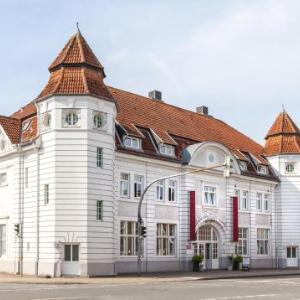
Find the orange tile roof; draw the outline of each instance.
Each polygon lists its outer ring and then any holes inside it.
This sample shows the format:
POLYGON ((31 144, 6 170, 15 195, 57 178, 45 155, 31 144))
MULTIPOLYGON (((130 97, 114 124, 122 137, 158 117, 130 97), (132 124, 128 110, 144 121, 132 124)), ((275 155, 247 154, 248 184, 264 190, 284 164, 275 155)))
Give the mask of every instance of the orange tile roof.
POLYGON ((104 69, 79 31, 67 42, 67 43, 49 68, 50 73, 50 77, 47 84, 37 98, 38 100, 54 95, 89 95, 103 98, 110 101, 114 101, 109 91, 103 81, 105 77, 104 69))
POLYGON ((269 156, 283 154, 295 154, 300 153, 300 132, 298 128, 294 122, 288 114, 284 111, 278 115, 275 121, 268 132, 266 136, 265 149, 264 151, 266 156, 269 156))
POLYGON ((2 116, 0 116, 0 124, 3 128, 5 132, 10 140, 12 144, 17 144, 20 142, 21 132, 21 121, 14 118, 2 116))
POLYGON ((79 30, 77 33, 73 35, 61 51, 57 57, 49 67, 49 71, 51 72, 55 69, 61 66, 68 65, 80 64, 81 65, 85 64, 99 70, 103 73, 103 77, 105 77, 104 73, 104 69, 103 67, 84 38, 79 30))
POLYGON ((165 137, 172 136, 176 136, 188 138, 196 142, 213 141, 221 143, 232 149, 248 152, 259 155, 263 154, 263 147, 248 137, 227 124, 215 118, 190 111, 155 100, 111 87, 109 89, 119 107, 119 112, 117 119, 120 124, 125 125, 133 124, 138 127, 149 128, 153 129, 160 137, 164 142, 172 144, 170 140, 165 137))

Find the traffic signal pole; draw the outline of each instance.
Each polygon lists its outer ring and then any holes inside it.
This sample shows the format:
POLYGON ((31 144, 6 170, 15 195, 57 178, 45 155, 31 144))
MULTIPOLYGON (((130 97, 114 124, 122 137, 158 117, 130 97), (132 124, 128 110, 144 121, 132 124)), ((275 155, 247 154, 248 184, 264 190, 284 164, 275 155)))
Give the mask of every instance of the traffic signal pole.
POLYGON ((144 228, 144 220, 143 222, 141 211, 144 198, 147 192, 150 188, 152 186, 159 181, 173 178, 185 175, 211 170, 225 166, 224 175, 226 177, 228 177, 230 173, 230 169, 232 168, 231 162, 232 164, 232 162, 231 158, 226 156, 225 158, 225 162, 223 164, 205 168, 198 168, 187 172, 179 173, 172 175, 164 177, 162 177, 151 182, 144 190, 140 198, 138 205, 138 213, 137 217, 138 225, 138 256, 137 260, 138 264, 138 273, 139 277, 141 275, 141 271, 143 250, 142 244, 145 237, 142 232, 142 228, 144 228))

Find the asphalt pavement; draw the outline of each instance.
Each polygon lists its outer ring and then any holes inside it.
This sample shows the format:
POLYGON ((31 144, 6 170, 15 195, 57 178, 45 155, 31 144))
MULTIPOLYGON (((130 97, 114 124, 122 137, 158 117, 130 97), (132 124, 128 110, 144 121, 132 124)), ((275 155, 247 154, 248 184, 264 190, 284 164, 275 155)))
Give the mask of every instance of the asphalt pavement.
POLYGON ((300 276, 286 277, 227 279, 212 280, 206 281, 201 280, 169 282, 153 282, 153 283, 138 281, 134 283, 100 284, 28 284, 0 283, 0 300, 102 300, 115 300, 119 299, 126 300, 157 300, 161 299, 168 300, 180 299, 199 300, 217 300, 240 299, 272 299, 300 300, 300 276))

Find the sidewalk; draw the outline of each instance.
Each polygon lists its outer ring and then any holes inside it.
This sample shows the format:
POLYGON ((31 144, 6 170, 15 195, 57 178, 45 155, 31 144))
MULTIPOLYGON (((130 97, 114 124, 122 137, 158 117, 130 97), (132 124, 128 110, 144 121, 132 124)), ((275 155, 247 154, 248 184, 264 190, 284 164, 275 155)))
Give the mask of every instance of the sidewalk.
POLYGON ((109 285, 132 284, 163 283, 161 282, 181 282, 203 280, 233 279, 242 278, 252 278, 254 277, 259 278, 263 277, 300 276, 300 269, 288 269, 279 270, 269 269, 267 270, 252 270, 248 272, 242 271, 229 271, 223 270, 198 272, 200 273, 193 272, 159 273, 153 273, 143 274, 140 278, 134 274, 113 276, 109 277, 97 277, 93 278, 83 277, 67 277, 51 278, 28 276, 21 277, 17 275, 15 275, 0 273, 0 283, 40 284, 94 284, 109 285))

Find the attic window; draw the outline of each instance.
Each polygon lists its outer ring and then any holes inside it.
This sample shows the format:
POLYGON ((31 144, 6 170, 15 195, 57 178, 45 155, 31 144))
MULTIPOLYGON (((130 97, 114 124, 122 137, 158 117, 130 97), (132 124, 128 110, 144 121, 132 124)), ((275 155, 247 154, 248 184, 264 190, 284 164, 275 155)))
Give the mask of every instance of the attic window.
POLYGON ((164 144, 160 144, 159 147, 159 152, 164 155, 173 156, 175 156, 175 147, 171 145, 164 144))
POLYGON ((140 139, 135 137, 125 136, 123 140, 124 145, 126 148, 141 149, 141 141, 140 139))
POLYGON ((266 175, 268 174, 268 171, 267 166, 259 165, 258 164, 257 170, 259 174, 266 175))
POLYGON ((241 171, 247 171, 247 163, 244 161, 240 161, 239 164, 241 171))
POLYGON ((27 130, 28 130, 29 127, 31 123, 31 120, 25 120, 22 124, 22 130, 23 132, 27 130))
POLYGON ((0 150, 3 151, 5 150, 6 145, 5 140, 2 133, 0 133, 0 150))

